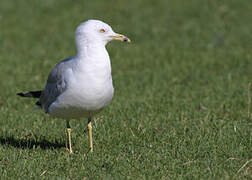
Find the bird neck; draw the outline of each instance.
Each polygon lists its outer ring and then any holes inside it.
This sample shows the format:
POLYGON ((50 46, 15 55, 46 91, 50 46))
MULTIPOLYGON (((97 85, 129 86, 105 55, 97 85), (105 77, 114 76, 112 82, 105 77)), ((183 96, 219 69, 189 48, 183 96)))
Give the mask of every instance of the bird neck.
POLYGON ((100 41, 101 42, 89 42, 86 40, 82 40, 78 39, 80 40, 76 42, 77 52, 77 56, 81 58, 86 57, 94 58, 98 58, 108 54, 104 43, 100 41))
POLYGON ((77 50, 78 50, 76 58, 76 64, 77 69, 81 72, 85 72, 86 76, 85 78, 90 79, 94 82, 104 83, 105 82, 111 82, 106 80, 111 79, 111 67, 109 55, 105 47, 105 45, 98 44, 94 44, 90 43, 91 44, 86 44, 82 46, 77 46, 77 50), (99 79, 98 80, 98 81, 95 80, 99 79))

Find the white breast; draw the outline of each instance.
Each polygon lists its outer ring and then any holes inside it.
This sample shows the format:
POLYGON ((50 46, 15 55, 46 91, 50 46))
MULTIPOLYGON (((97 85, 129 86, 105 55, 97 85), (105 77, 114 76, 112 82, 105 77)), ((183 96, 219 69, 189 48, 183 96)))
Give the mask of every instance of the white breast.
POLYGON ((49 113, 50 115, 62 118, 75 118, 88 117, 98 112, 105 107, 110 103, 113 97, 114 90, 112 82, 110 60, 106 49, 102 56, 101 54, 97 54, 91 57, 85 57, 85 59, 78 57, 73 62, 72 72, 69 72, 66 80, 67 82, 67 87, 66 91, 59 96, 56 100, 49 108, 49 113))

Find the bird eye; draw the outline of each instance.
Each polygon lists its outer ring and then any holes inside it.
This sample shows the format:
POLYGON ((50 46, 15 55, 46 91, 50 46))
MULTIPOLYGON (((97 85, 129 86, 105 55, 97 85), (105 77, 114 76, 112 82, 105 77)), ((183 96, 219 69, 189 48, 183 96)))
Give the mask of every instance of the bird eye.
POLYGON ((103 33, 105 32, 105 29, 100 29, 100 32, 103 33))

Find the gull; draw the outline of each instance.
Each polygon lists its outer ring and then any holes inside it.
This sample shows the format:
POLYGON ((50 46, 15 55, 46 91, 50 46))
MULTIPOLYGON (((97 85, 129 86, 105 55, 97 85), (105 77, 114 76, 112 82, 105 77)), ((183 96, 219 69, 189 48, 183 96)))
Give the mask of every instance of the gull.
POLYGON ((114 91, 111 73, 110 57, 105 47, 107 43, 113 40, 118 40, 124 42, 130 42, 129 38, 123 35, 114 32, 109 25, 99 20, 89 20, 80 24, 75 31, 75 40, 77 49, 77 53, 75 56, 65 59, 60 62, 53 68, 48 77, 47 82, 43 90, 35 91, 30 91, 26 93, 18 93, 19 96, 24 97, 40 98, 36 103, 37 107, 39 107, 46 113, 54 117, 64 119, 66 120, 66 125, 68 137, 69 152, 73 154, 71 139, 71 134, 70 119, 75 119, 88 118, 89 147, 91 152, 93 152, 92 130, 91 118, 97 113, 109 105, 113 97, 114 91))

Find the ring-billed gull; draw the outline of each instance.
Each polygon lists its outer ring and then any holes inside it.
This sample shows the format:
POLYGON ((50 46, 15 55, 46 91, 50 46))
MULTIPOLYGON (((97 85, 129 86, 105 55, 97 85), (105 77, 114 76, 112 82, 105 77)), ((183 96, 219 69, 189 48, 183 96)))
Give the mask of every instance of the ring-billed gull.
POLYGON ((71 130, 69 122, 72 119, 88 118, 89 143, 90 151, 93 152, 92 135, 92 130, 91 117, 100 111, 110 103, 113 96, 114 90, 112 82, 110 58, 105 46, 109 42, 112 40, 118 40, 126 42, 130 42, 130 39, 123 35, 114 32, 108 24, 98 20, 89 20, 79 25, 75 33, 75 39, 77 48, 77 52, 76 56, 71 57, 60 62, 56 65, 50 73, 45 88, 41 91, 32 91, 25 93, 19 93, 17 94, 23 97, 27 97, 40 98, 36 103, 36 105, 42 108, 44 112, 49 114, 54 117, 66 119, 66 123, 70 153, 72 153, 71 136, 71 130))

